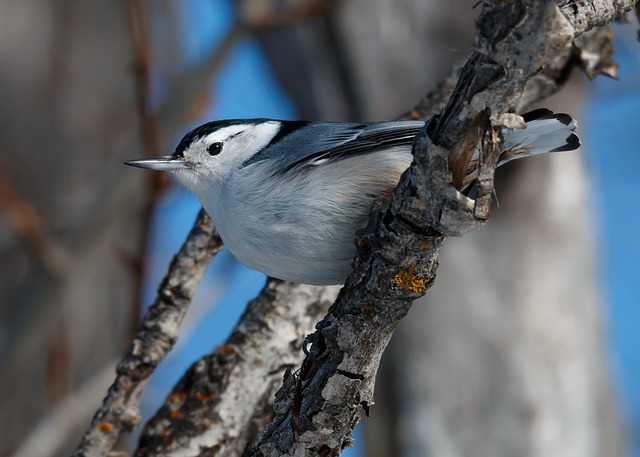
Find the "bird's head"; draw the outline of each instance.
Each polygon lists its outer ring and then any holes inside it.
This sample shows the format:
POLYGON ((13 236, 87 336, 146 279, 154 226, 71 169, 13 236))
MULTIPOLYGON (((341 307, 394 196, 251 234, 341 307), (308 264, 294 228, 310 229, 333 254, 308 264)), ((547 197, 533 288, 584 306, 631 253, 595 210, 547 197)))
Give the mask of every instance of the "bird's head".
POLYGON ((268 119, 236 120, 214 121, 196 128, 185 135, 176 148, 174 153, 169 156, 131 160, 124 163, 128 165, 142 168, 172 172, 180 182, 197 195, 212 184, 221 184, 247 161, 271 142, 282 128, 282 122, 268 119))

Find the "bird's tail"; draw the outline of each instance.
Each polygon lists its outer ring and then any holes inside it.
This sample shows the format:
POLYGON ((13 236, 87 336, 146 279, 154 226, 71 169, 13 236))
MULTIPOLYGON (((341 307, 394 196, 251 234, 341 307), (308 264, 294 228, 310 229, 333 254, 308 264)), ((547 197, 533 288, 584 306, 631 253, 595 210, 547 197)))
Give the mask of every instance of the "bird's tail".
POLYGON ((563 113, 555 113, 547 109, 538 109, 522 115, 526 123, 526 129, 510 129, 503 131, 504 139, 503 148, 498 165, 499 166, 516 159, 548 153, 574 150, 580 146, 580 139, 575 132, 577 128, 577 123, 570 115, 563 113))
MULTIPOLYGON (((577 123, 570 115, 563 113, 554 113, 550 110, 542 108, 521 115, 527 124, 525 129, 503 129, 503 150, 499 158, 498 166, 517 159, 548 153, 574 150, 580 146, 580 140, 576 133, 577 123)), ((463 189, 469 186, 478 176, 478 167, 479 151, 476 147, 467 166, 461 187, 463 189)))

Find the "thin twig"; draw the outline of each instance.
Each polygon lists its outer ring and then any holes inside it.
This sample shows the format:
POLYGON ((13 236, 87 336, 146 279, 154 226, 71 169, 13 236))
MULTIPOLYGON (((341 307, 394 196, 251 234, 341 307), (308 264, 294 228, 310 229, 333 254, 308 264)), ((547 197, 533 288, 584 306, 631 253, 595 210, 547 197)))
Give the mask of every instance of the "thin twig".
POLYGON ((171 85, 167 98, 158 110, 157 117, 161 132, 163 144, 175 134, 184 124, 186 119, 194 117, 195 107, 206 94, 210 87, 212 78, 217 72, 237 43, 249 34, 267 28, 274 28, 301 22, 325 13, 335 6, 335 0, 310 0, 303 3, 294 5, 272 14, 274 9, 266 8, 262 4, 257 9, 261 14, 253 14, 251 9, 241 11, 238 19, 229 30, 220 43, 208 57, 199 65, 186 71, 175 81, 171 85))
MULTIPOLYGON (((146 155, 152 157, 162 155, 162 146, 158 120, 156 113, 152 110, 150 86, 151 68, 151 54, 143 7, 141 0, 128 0, 127 3, 132 45, 134 52, 136 90, 138 111, 146 155)), ((144 176, 148 185, 147 199, 143 209, 142 226, 137 260, 131 263, 134 267, 135 276, 131 317, 131 336, 135 332, 139 319, 139 298, 142 294, 143 280, 143 266, 148 247, 149 234, 154 210, 159 197, 168 184, 168 178, 165 174, 157 173, 149 173, 144 176)))
POLYGON ((4 169, 0 168, 0 210, 2 210, 18 236, 23 239, 41 265, 53 276, 59 276, 69 269, 70 259, 68 251, 54 238, 47 228, 44 222, 35 209, 21 194, 11 181, 4 169))
POLYGON ((132 44, 134 52, 136 74, 137 98, 138 109, 141 121, 144 141, 147 153, 151 155, 156 156, 160 154, 162 150, 162 146, 160 142, 160 136, 157 118, 151 108, 150 86, 151 66, 151 56, 147 30, 143 7, 141 0, 128 0, 127 2, 132 44))
POLYGON ((227 33, 221 42, 209 56, 198 66, 186 71, 177 80, 172 83, 166 99, 158 111, 157 116, 162 133, 162 143, 165 144, 184 125, 186 120, 194 117, 194 108, 205 95, 210 87, 212 78, 218 71, 238 41, 247 34, 247 28, 237 21, 227 33))
MULTIPOLYGON (((25 356, 39 350, 34 345, 36 341, 32 336, 47 331, 51 321, 57 314, 63 290, 78 263, 111 229, 124 209, 130 206, 132 194, 139 193, 140 189, 132 174, 125 173, 117 176, 101 194, 92 207, 87 210, 86 222, 82 228, 78 230, 79 235, 68 242, 64 256, 68 261, 55 264, 53 271, 45 266, 36 270, 31 280, 20 289, 15 295, 14 301, 20 302, 21 306, 12 311, 12 316, 8 320, 13 323, 5 336, 5 344, 0 347, 0 372, 4 374, 0 379, 0 391, 4 391, 14 376, 17 365, 25 356)), ((45 246, 53 246, 46 243, 45 246)))
POLYGON ((247 26, 254 29, 281 27, 291 26, 299 24, 324 15, 336 7, 338 0, 316 0, 298 1, 291 4, 282 5, 281 2, 273 1, 259 0, 259 2, 240 2, 240 12, 242 22, 247 26))

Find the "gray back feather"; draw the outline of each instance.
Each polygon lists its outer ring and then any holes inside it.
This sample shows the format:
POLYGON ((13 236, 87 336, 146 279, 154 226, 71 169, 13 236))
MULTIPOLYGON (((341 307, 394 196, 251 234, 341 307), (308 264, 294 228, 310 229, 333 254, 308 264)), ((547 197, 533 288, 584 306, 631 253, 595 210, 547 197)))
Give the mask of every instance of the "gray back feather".
POLYGON ((338 160, 387 148, 404 145, 410 148, 414 137, 425 123, 421 121, 395 121, 364 123, 323 123, 295 124, 291 129, 284 120, 283 127, 284 134, 276 136, 273 142, 246 162, 245 166, 268 159, 274 162, 275 170, 285 172, 295 168, 312 165, 329 160, 338 160))

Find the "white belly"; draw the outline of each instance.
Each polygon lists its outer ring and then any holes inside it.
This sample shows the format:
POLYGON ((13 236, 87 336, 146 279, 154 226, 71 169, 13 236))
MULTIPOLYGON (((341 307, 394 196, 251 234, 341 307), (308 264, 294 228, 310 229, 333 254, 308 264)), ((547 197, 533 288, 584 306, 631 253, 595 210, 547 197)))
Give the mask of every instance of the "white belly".
POLYGON ((410 164, 411 156, 403 151, 402 153, 370 154, 364 168, 362 158, 346 159, 314 168, 311 172, 292 173, 286 181, 279 177, 276 185, 273 179, 258 183, 248 180, 256 173, 239 173, 214 195, 210 191, 203 204, 213 219, 225 244, 239 261, 251 268, 273 277, 300 283, 321 285, 342 284, 350 272, 355 251, 354 236, 356 231, 365 227, 370 210, 375 200, 387 197, 397 183, 401 174, 410 164))

